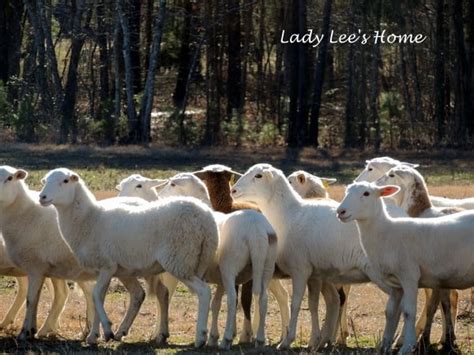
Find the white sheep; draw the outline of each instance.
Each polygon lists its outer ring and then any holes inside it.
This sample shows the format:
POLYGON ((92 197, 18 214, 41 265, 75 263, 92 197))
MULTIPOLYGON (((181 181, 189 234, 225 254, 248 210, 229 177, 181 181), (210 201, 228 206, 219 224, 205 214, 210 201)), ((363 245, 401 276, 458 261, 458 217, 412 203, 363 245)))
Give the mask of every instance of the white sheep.
MULTIPOLYGON (((463 209, 448 207, 450 208, 433 207, 430 201, 428 189, 422 175, 415 169, 406 165, 398 165, 390 170, 375 183, 378 185, 386 185, 390 184, 400 186, 400 191, 391 198, 397 205, 405 210, 410 217, 423 218, 430 218, 439 217, 454 213, 461 212, 463 209)), ((429 338, 432 320, 438 304, 428 304, 434 302, 440 297, 439 293, 442 292, 444 297, 441 301, 451 305, 451 320, 445 318, 443 311, 443 330, 442 337, 440 342, 446 347, 451 346, 453 340, 448 338, 455 335, 450 329, 454 330, 456 321, 458 292, 454 289, 449 292, 435 290, 438 294, 433 296, 431 289, 425 289, 426 297, 427 301, 418 321, 416 327, 417 335, 424 331, 423 337, 426 344, 429 344, 429 338)))
MULTIPOLYGON (((391 290, 386 310, 386 322, 382 345, 382 352, 390 351, 401 311, 405 319, 404 342, 400 352, 405 353, 412 352, 417 342, 415 326, 418 288, 445 288, 462 289, 474 286, 474 264, 471 259, 474 252, 474 212, 464 212, 437 218, 390 218, 380 197, 391 196, 398 192, 400 188, 394 185, 378 186, 372 183, 360 182, 349 186, 346 191, 346 195, 337 210, 339 219, 344 222, 356 221, 360 232, 360 241, 382 287, 390 286, 391 290)), ((450 317, 448 306, 446 317, 450 317)))
POLYGON ((330 185, 335 183, 338 180, 334 178, 322 178, 314 175, 302 170, 294 172, 288 176, 288 180, 297 193, 304 198, 329 198, 329 194, 327 189, 330 185))
MULTIPOLYGON (((413 164, 399 161, 389 157, 379 157, 366 161, 366 165, 364 169, 354 181, 357 182, 365 181, 370 182, 374 182, 389 171, 390 169, 399 165, 415 168, 419 166, 418 164, 413 164)), ((433 206, 438 207, 451 207, 467 209, 474 209, 474 197, 472 197, 461 199, 453 199, 436 196, 430 196, 430 199, 433 206)))
MULTIPOLYGON (((90 343, 95 343, 99 335, 99 325, 98 320, 95 316, 95 309, 92 297, 92 286, 91 281, 95 279, 95 275, 87 272, 82 268, 61 235, 58 224, 56 210, 52 207, 44 208, 38 203, 39 196, 37 192, 29 190, 24 181, 28 172, 3 165, 0 169, 0 181, 5 181, 0 186, 0 227, 3 233, 7 252, 12 261, 28 274, 28 284, 27 307, 24 324, 18 339, 23 339, 33 336, 36 330, 36 313, 40 288, 45 277, 52 277, 54 299, 50 313, 42 329, 38 332, 38 336, 42 336, 50 332, 56 331, 58 318, 63 308, 67 295, 68 289, 65 279, 76 280, 84 292, 87 309, 87 323, 85 331, 91 330, 86 340, 90 343), (26 219, 30 223, 23 223, 26 219)), ((130 293, 132 304, 144 297, 144 293, 136 277, 125 277, 120 279, 130 293)), ((118 330, 119 337, 126 335, 136 313, 134 308, 130 306, 118 330)), ((113 199, 105 200, 102 204, 117 203, 136 204, 139 199, 121 198, 118 202, 113 199)), ((145 204, 147 203, 140 199, 145 204)))
MULTIPOLYGON (((212 304, 212 322, 209 345, 216 345, 219 337, 217 324, 219 311, 224 290, 228 295, 227 300, 228 310, 225 334, 221 343, 221 348, 226 349, 230 348, 234 334, 236 307, 237 301, 235 283, 241 283, 253 279, 253 291, 259 315, 259 322, 257 334, 257 345, 263 344, 265 340, 264 329, 267 299, 266 290, 273 273, 276 254, 276 235, 269 223, 260 213, 250 210, 244 210, 226 214, 214 212, 220 231, 220 240, 216 260, 209 268, 205 275, 207 281, 218 285, 212 304)), ((206 186, 201 180, 191 173, 183 173, 170 178, 159 187, 158 198, 181 196, 192 196, 211 206, 210 198, 206 186)), ((133 185, 141 184, 142 179, 130 177, 119 183, 122 189, 133 193, 133 185)), ((153 184, 145 187, 138 188, 140 194, 150 194, 145 190, 154 188, 153 184)), ((169 286, 165 284, 172 294, 174 289, 170 290, 169 286)))
MULTIPOLYGON (((330 198, 329 194, 327 190, 330 184, 333 184, 338 180, 334 178, 321 178, 302 170, 294 172, 288 176, 288 180, 293 189, 304 199, 313 199, 330 198)), ((337 335, 336 343, 342 345, 346 345, 346 339, 349 335, 349 330, 347 316, 347 303, 351 285, 334 285, 337 287, 340 299, 340 313, 339 317, 340 321, 340 330, 337 335)))
MULTIPOLYGON (((45 277, 51 277, 54 291, 54 297, 52 307, 44 324, 37 335, 44 336, 50 333, 57 332, 58 319, 63 309, 68 293, 67 279, 82 281, 87 279, 67 245, 60 235, 56 220, 56 213, 54 208, 45 209, 39 206, 37 193, 29 190, 24 181, 28 172, 7 166, 0 166, 0 226, 5 244, 5 249, 11 261, 28 276, 27 304, 24 323, 18 338, 23 340, 36 334, 36 315, 39 295, 45 277)), ((87 329, 92 321, 94 309, 92 301, 91 288, 85 281, 78 284, 83 288, 88 306, 87 319, 87 329)))
MULTIPOLYGON (((143 206, 129 206, 122 204, 100 204, 77 174, 68 169, 60 168, 51 171, 44 177, 44 186, 40 194, 41 205, 48 206, 53 205, 57 211, 61 234, 71 248, 82 267, 98 275, 97 281, 93 292, 94 303, 107 340, 113 338, 111 323, 104 309, 104 300, 108 285, 113 276, 151 276, 167 271, 185 284, 190 290, 198 295, 199 307, 195 343, 196 348, 203 346, 207 339, 207 321, 211 294, 209 286, 201 279, 215 256, 219 239, 217 226, 210 208, 194 198, 176 198, 147 204, 143 206)), ((138 312, 144 297, 131 306, 138 312)))
POLYGON ((159 179, 152 179, 144 177, 139 174, 133 174, 126 178, 121 181, 115 188, 119 191, 118 196, 121 197, 128 196, 141 198, 149 202, 155 201, 159 198, 154 188, 159 185, 164 183, 167 180, 159 179))
POLYGON ((278 247, 277 266, 281 273, 291 278, 293 287, 290 322, 288 334, 279 345, 279 349, 288 348, 295 339, 298 314, 307 283, 308 285, 310 310, 312 318, 312 329, 309 347, 318 348, 325 339, 320 339, 317 309, 317 304, 321 283, 325 282, 329 289, 326 301, 328 310, 325 328, 331 335, 335 333, 339 308, 339 299, 335 287, 330 283, 356 283, 369 281, 370 266, 358 239, 358 232, 355 224, 340 224, 335 215, 337 203, 330 200, 304 200, 295 192, 282 172, 268 164, 257 164, 250 168, 237 182, 232 188, 232 197, 237 201, 255 202, 278 234, 278 247))

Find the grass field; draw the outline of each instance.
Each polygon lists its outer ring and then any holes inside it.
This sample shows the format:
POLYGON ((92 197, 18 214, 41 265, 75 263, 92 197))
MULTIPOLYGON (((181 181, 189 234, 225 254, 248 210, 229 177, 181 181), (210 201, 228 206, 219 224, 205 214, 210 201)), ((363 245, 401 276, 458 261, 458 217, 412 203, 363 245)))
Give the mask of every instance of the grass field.
MULTIPOLYGON (((194 170, 211 163, 224 163, 242 172, 256 162, 269 162, 289 173, 297 169, 304 169, 322 176, 337 177, 340 184, 331 187, 330 194, 338 200, 343 196, 344 186, 354 178, 363 166, 363 161, 376 155, 370 153, 348 152, 330 152, 310 150, 288 150, 277 148, 236 150, 232 148, 210 149, 191 151, 168 149, 133 147, 96 148, 92 147, 43 146, 14 145, 0 147, 0 163, 23 168, 29 171, 28 184, 34 188, 40 188, 40 178, 50 169, 61 166, 65 166, 77 171, 100 199, 116 195, 114 187, 124 177, 137 172, 150 177, 168 177, 179 171, 194 170)), ((117 351, 125 353, 169 353, 194 352, 191 345, 194 335, 197 299, 182 286, 172 300, 170 325, 171 335, 169 348, 156 349, 149 341, 155 323, 156 309, 153 300, 146 300, 129 335, 123 343, 114 342, 102 343, 97 347, 86 347, 79 335, 84 325, 85 305, 81 296, 77 291, 70 294, 62 319, 60 338, 34 341, 22 344, 16 343, 14 336, 19 330, 23 313, 19 317, 11 329, 0 331, 0 352, 65 353, 79 352, 86 353, 107 353, 117 351)), ((430 152, 391 152, 386 154, 404 160, 421 164, 420 170, 426 177, 432 194, 453 197, 474 196, 474 152, 434 151, 430 152)), ((383 311, 386 298, 374 285, 360 285, 352 288, 349 300, 349 312, 351 331, 348 348, 336 348, 327 350, 341 353, 373 353, 383 331, 384 321, 383 311)), ((469 353, 474 350, 472 342, 474 331, 469 291, 461 291, 457 326, 458 344, 463 352, 469 353)), ((116 327, 124 314, 128 297, 117 284, 112 288, 107 297, 106 308, 116 327)), ((264 353, 273 353, 280 334, 279 315, 275 300, 271 296, 267 326, 269 345, 264 353)), ((300 314, 297 339, 292 353, 302 352, 309 338, 310 328, 310 315, 305 301, 300 314)), ((15 293, 12 280, 4 277, 0 281, 0 317, 4 315, 12 301, 15 293)), ((50 295, 44 290, 39 309, 39 324, 46 318, 50 295)), ((441 331, 440 317, 438 313, 433 328, 432 343, 439 339, 441 331)), ((256 353, 249 344, 240 346, 236 344, 231 351, 235 353, 256 353)), ((220 320, 221 335, 224 327, 226 308, 224 299, 220 320)), ((201 352, 214 353, 215 349, 206 348, 201 352)), ((324 304, 319 310, 324 319, 324 304)), ((241 324, 241 312, 239 312, 239 328, 241 324)), ((436 346, 429 351, 436 352, 436 346)))

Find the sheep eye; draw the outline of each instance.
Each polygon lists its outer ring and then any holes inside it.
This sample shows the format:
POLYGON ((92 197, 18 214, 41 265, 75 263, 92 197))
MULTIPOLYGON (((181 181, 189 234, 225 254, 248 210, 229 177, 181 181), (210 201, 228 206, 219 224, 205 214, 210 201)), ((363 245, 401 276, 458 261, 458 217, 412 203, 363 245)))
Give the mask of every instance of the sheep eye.
POLYGON ((393 174, 389 174, 389 177, 394 178, 396 176, 393 174))
POLYGON ((136 188, 142 188, 142 186, 143 185, 140 184, 136 185, 136 188))
POLYGON ((10 181, 14 178, 11 176, 10 176, 6 179, 9 181, 10 181))
POLYGON ((370 195, 370 193, 366 191, 366 192, 363 193, 363 196, 367 196, 366 197, 370 195))
POLYGON ((174 183, 170 183, 171 188, 172 187, 175 187, 177 185, 174 183))
POLYGON ((69 181, 70 180, 67 179, 63 180, 63 183, 68 183, 69 181))
POLYGON ((257 174, 256 173, 255 178, 261 179, 259 178, 262 178, 262 174, 257 174))
POLYGON ((368 171, 373 171, 373 168, 369 168, 368 171))

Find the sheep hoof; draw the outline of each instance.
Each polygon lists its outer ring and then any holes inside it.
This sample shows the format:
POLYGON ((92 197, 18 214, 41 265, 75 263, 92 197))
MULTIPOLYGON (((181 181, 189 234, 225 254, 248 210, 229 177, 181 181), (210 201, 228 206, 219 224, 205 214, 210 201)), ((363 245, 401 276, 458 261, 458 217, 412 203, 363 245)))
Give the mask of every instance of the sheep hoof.
POLYGON ((283 340, 277 347, 277 350, 281 351, 282 350, 288 350, 290 347, 290 345, 287 340, 283 340))
POLYGON ((169 338, 169 334, 161 333, 160 333, 155 337, 154 342, 157 347, 162 347, 167 345, 167 339, 169 338))
POLYGON ((405 343, 400 349, 398 353, 399 354, 413 354, 416 349, 416 344, 409 343, 405 343))
POLYGON ((218 343, 218 340, 219 336, 217 335, 213 335, 211 334, 208 341, 208 346, 213 347, 217 347, 218 343))
POLYGON ((224 337, 221 342, 219 348, 222 350, 230 350, 232 343, 232 339, 227 339, 224 337))
POLYGON ((90 345, 94 345, 97 344, 97 339, 99 338, 99 334, 97 333, 90 333, 86 338, 86 343, 90 345))
POLYGON ((104 333, 104 338, 105 342, 108 342, 109 340, 113 340, 115 339, 114 334, 112 331, 108 331, 104 333))
POLYGON ((260 349, 264 348, 265 347, 265 343, 266 343, 265 339, 261 340, 258 340, 258 338, 255 342, 255 348, 260 349))
POLYGON ((127 332, 125 331, 120 331, 115 335, 114 339, 115 337, 115 340, 119 341, 123 340, 121 339, 127 335, 127 332))
POLYGON ((17 337, 17 340, 20 341, 25 341, 28 339, 33 339, 36 332, 36 329, 32 328, 29 330, 23 329, 17 337))

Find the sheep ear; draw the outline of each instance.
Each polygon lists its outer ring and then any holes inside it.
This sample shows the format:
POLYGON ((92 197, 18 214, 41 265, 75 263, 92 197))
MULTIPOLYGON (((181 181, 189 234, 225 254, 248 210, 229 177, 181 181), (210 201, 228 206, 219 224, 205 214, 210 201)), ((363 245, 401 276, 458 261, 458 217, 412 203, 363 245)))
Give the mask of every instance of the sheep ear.
POLYGON ((169 179, 166 179, 162 180, 158 182, 154 185, 152 187, 158 190, 159 190, 165 186, 169 181, 169 179))
POLYGON ((273 173, 269 170, 265 170, 261 173, 269 180, 273 178, 273 173))
POLYGON ((400 187, 393 185, 388 185, 386 186, 382 186, 378 189, 380 198, 381 197, 386 197, 391 196, 395 194, 400 191, 400 187))
POLYGON ((419 164, 408 163, 406 162, 401 162, 401 165, 404 165, 412 168, 416 168, 419 167, 419 164))
POLYGON ((297 175, 298 182, 301 184, 304 184, 306 181, 306 176, 302 173, 301 173, 297 175))
POLYGON ((116 185, 115 188, 117 191, 121 191, 121 186, 120 185, 116 185))
POLYGON ((70 181, 75 182, 79 181, 79 179, 78 175, 74 174, 73 173, 70 177, 70 181))
POLYGON ((168 181, 168 179, 151 179, 153 180, 146 181, 147 185, 151 186, 149 187, 154 187, 162 185, 163 183, 167 183, 168 181))
POLYGON ((15 179, 20 180, 25 180, 28 175, 28 173, 24 170, 20 169, 16 171, 14 175, 15 179))
POLYGON ((333 178, 320 178, 322 182, 324 187, 327 188, 328 188, 330 184, 331 185, 335 183, 336 183, 337 179, 333 178))

